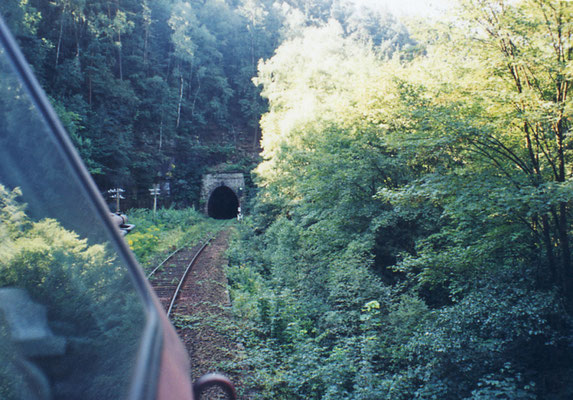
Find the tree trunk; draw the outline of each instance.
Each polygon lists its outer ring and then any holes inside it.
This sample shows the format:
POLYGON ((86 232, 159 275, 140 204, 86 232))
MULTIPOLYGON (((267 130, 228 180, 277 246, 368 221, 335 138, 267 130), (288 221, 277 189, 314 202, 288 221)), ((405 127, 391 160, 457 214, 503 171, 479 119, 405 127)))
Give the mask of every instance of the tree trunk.
POLYGON ((144 39, 143 62, 146 67, 148 63, 148 52, 150 31, 151 19, 151 10, 149 9, 148 2, 144 0, 142 7, 143 7, 144 29, 144 39))
POLYGON ((122 49, 121 34, 119 31, 118 36, 118 43, 119 41, 118 50, 118 54, 119 72, 119 79, 122 80, 123 80, 122 58, 122 49))
POLYGON ((559 218, 558 229, 561 251, 562 260, 563 282, 565 293, 571 298, 573 298, 573 277, 571 273, 571 256, 568 235, 567 203, 560 203, 559 212, 559 218))
POLYGON ((184 81, 183 74, 181 74, 180 77, 180 89, 177 114, 176 128, 178 128, 180 124, 180 120, 182 103, 183 98, 184 86, 184 81))
POLYGON ((159 137, 159 150, 163 149, 162 148, 162 144, 163 128, 163 114, 160 122, 159 137))
POLYGON ((550 273, 551 273, 551 278, 552 282, 556 282, 558 278, 556 268, 556 264, 551 237, 550 226, 547 214, 542 217, 542 230, 544 243, 546 250, 550 273))
POLYGON ((64 18, 65 14, 66 6, 64 5, 61 16, 60 23, 60 27, 59 31, 57 47, 56 52, 56 57, 55 66, 57 67, 59 63, 59 58, 61 46, 63 35, 64 18))

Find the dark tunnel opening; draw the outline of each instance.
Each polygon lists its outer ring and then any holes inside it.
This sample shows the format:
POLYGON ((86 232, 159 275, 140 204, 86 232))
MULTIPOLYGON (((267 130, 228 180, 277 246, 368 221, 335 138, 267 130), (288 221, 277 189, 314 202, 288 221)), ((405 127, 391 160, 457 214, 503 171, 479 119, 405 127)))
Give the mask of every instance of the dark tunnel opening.
POLYGON ((213 218, 218 219, 231 219, 237 217, 239 204, 236 194, 228 186, 220 186, 213 191, 208 201, 208 215, 213 218))

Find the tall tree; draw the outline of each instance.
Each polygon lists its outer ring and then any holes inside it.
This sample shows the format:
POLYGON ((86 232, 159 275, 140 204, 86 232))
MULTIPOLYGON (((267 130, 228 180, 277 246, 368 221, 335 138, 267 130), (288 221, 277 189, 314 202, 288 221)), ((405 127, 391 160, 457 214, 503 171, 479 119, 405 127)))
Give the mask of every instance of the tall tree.
POLYGON ((507 174, 509 184, 518 186, 521 191, 536 193, 545 200, 542 207, 531 205, 529 226, 539 234, 543 241, 550 273, 566 293, 571 293, 573 278, 569 232, 570 220, 570 198, 567 194, 573 166, 567 137, 571 126, 571 105, 570 90, 573 78, 569 72, 573 58, 573 6, 570 2, 538 0, 517 3, 481 1, 464 3, 469 24, 476 35, 468 38, 476 52, 480 76, 485 72, 492 78, 469 90, 487 101, 487 117, 496 129, 467 139, 471 145, 507 174), (495 90, 499 96, 487 95, 495 90))

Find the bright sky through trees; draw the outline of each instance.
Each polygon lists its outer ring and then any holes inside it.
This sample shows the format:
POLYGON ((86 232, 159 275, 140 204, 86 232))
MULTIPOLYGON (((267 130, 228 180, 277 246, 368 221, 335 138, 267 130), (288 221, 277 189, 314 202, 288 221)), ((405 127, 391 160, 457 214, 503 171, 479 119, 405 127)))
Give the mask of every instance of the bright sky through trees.
POLYGON ((397 16, 414 16, 418 17, 435 16, 440 14, 452 5, 452 0, 353 0, 360 5, 366 5, 388 9, 391 13, 397 16))

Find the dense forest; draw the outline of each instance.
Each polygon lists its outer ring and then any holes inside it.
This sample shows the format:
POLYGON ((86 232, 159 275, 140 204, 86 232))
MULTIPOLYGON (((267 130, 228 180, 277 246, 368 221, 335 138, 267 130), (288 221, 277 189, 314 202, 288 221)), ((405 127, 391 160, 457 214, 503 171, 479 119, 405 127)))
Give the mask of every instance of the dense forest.
POLYGON ((115 187, 124 187, 130 207, 145 205, 151 200, 147 189, 154 184, 169 182, 175 205, 186 206, 199 203, 200 176, 211 168, 247 172, 256 165, 260 138, 259 119, 268 106, 251 80, 256 76, 258 59, 269 58, 284 39, 297 35, 304 26, 319 25, 334 17, 344 24, 348 33, 380 41, 392 38, 395 46, 407 44, 407 34, 393 29, 398 23, 385 13, 360 11, 346 0, 311 1, 235 0, 55 0, 3 0, 0 5, 0 12, 8 23, 102 192, 115 187))
POLYGON ((270 109, 261 119, 263 158, 255 173, 259 190, 252 215, 230 252, 234 305, 237 314, 247 321, 242 339, 250 351, 245 367, 262 398, 293 399, 573 399, 572 314, 573 306, 571 250, 573 183, 573 151, 571 139, 573 64, 573 2, 545 0, 517 1, 464 1, 453 16, 432 24, 416 21, 408 26, 414 45, 387 55, 384 44, 354 39, 338 21, 304 29, 298 36, 284 41, 273 56, 260 64, 257 78, 270 109))
POLYGON ((573 193, 573 146, 570 133, 573 111, 573 2, 560 0, 460 0, 453 13, 434 22, 420 19, 401 23, 385 12, 364 9, 342 0, 99 0, 3 1, 0 7, 101 189, 124 184, 136 198, 154 182, 170 180, 177 204, 187 205, 197 200, 199 175, 213 167, 247 171, 256 164, 248 211, 229 252, 229 276, 234 309, 241 328, 237 334, 248 355, 240 366, 251 397, 270 399, 573 399, 573 270, 571 248, 573 193))

